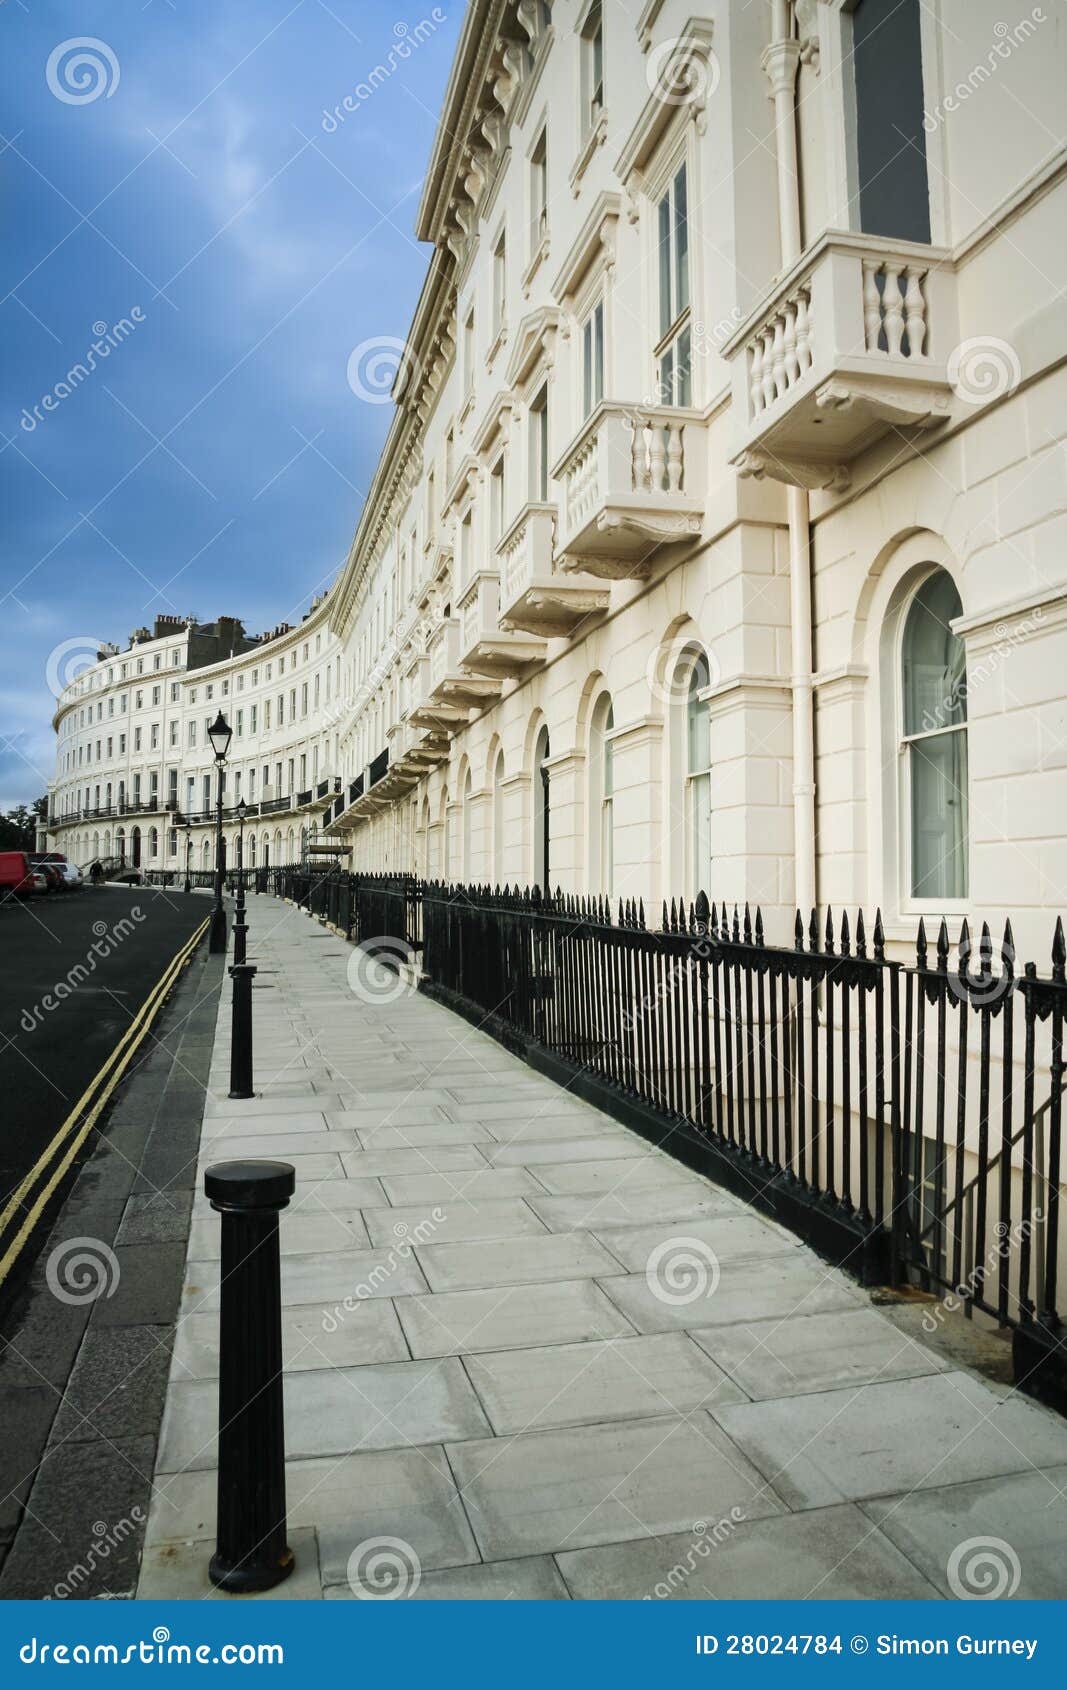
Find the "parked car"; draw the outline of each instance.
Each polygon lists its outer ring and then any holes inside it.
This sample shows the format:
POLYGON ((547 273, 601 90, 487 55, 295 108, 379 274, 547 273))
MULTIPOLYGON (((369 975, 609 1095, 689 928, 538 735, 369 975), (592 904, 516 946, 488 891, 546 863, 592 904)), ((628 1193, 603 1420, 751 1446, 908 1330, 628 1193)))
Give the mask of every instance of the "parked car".
POLYGON ((45 876, 48 892, 61 892, 67 890, 67 884, 60 870, 60 865, 55 862, 39 856, 31 856, 30 865, 33 870, 45 876))
POLYGON ((76 865, 63 859, 55 860, 52 864, 58 871, 63 879, 68 890, 79 889, 83 883, 83 875, 81 869, 76 865))
POLYGON ((29 896, 36 890, 33 884, 34 872, 28 854, 24 852, 8 851, 0 853, 0 898, 5 900, 18 896, 29 896))

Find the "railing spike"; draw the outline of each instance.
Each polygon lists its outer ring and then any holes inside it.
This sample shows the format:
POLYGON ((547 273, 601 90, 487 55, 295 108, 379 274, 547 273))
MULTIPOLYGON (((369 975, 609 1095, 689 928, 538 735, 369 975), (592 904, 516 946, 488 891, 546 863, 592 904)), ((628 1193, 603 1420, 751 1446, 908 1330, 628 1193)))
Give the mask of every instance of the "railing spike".
POLYGON ((867 953, 866 940, 866 934, 862 906, 858 911, 856 933, 856 954, 860 957, 866 957, 867 953))
POLYGON ((983 921, 980 938, 980 974, 988 980, 992 975, 992 942, 988 921, 983 921))
POLYGON ((749 904, 746 900, 745 907, 743 925, 743 937, 746 944, 752 944, 752 924, 749 904))
POLYGON ((959 977, 963 978, 967 975, 971 948, 969 924, 965 916, 962 921, 958 949, 957 970, 959 977))
POLYGON ((924 920, 920 915, 916 940, 916 962, 919 969, 925 970, 927 965, 928 946, 924 920))
POLYGON ((1065 939, 1062 918, 1057 917, 1052 949, 1053 979, 1057 981, 1063 981, 1065 977, 1065 965, 1067 965, 1067 943, 1065 939))
POLYGON ((819 951, 819 931, 817 913, 816 909, 813 905, 808 928, 809 949, 813 952, 819 951))
POLYGON ((717 939, 719 936, 719 921, 718 904, 714 900, 711 905, 710 916, 710 930, 713 936, 717 939))
POLYGON ((834 948, 834 931, 832 911, 832 906, 827 907, 825 930, 825 949, 827 954, 833 954, 834 948))
POLYGON ((740 943, 741 937, 741 931, 739 913, 736 902, 734 905, 732 925, 732 938, 734 943, 740 943))
POLYGON ((1006 918, 1005 923, 1002 950, 1002 962, 1005 975, 1009 978, 1014 977, 1014 968, 1015 952, 1013 932, 1010 918, 1006 918))
POLYGON ((947 972, 947 964, 950 945, 946 918, 942 917, 939 927, 936 948, 938 972, 947 972))
POLYGON ((710 919, 710 909, 707 897, 703 890, 699 890, 695 902, 695 911, 697 920, 707 924, 710 919))
POLYGON ((880 907, 876 911, 876 916, 874 932, 874 956, 876 961, 884 961, 884 932, 880 907))
POLYGON ((764 944, 764 927, 762 915, 761 906, 757 905, 755 921, 755 941, 758 946, 762 947, 764 944))
POLYGON ((639 900, 639 925, 643 931, 646 927, 646 919, 643 898, 639 900))
POLYGON ((846 956, 850 954, 850 930, 847 909, 842 912, 840 950, 842 955, 846 956))

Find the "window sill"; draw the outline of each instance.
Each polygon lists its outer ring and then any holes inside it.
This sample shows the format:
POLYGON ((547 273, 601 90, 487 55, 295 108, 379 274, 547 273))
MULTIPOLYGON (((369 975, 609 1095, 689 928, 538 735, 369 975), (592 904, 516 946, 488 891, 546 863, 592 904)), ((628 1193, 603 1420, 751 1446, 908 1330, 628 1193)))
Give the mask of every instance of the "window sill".
POLYGON ((606 139, 608 118, 607 106, 601 108, 596 121, 588 133, 571 169, 569 180, 572 196, 577 197, 583 179, 596 152, 606 139))
POLYGON ((501 322, 485 356, 485 366, 487 370, 491 369, 496 357, 507 337, 507 323, 505 318, 501 322))
POLYGON ((528 265, 521 278, 521 285, 524 297, 528 297, 536 274, 541 265, 547 261, 550 249, 550 238, 547 229, 531 257, 528 265))

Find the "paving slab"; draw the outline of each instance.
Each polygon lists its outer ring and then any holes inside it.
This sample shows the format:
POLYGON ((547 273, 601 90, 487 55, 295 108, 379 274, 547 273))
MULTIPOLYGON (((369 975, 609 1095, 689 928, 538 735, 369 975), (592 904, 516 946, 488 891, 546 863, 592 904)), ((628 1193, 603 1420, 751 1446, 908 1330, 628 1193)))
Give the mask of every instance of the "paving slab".
POLYGON ((532 1172, 522 1168, 490 1169, 484 1166, 452 1172, 400 1173, 381 1176, 381 1184, 389 1201, 399 1206, 419 1203, 477 1202, 529 1195, 545 1195, 545 1189, 532 1172))
MULTIPOLYGON (((402 1593, 406 1600, 472 1601, 518 1600, 526 1601, 569 1600, 569 1591, 551 1557, 531 1558, 431 1571, 405 1583, 402 1593)), ((394 1568, 392 1584, 387 1574, 378 1586, 362 1583, 331 1586, 324 1591, 325 1599, 379 1599, 393 1594, 398 1580, 404 1577, 403 1571, 394 1568)))
POLYGON ((395 1308, 414 1356, 425 1357, 498 1350, 511 1346, 521 1349, 632 1335, 635 1330, 591 1279, 576 1280, 397 1298, 395 1308))
POLYGON ((208 1573, 211 1558, 203 1542, 148 1545, 144 1555, 136 1592, 138 1600, 165 1600, 239 1602, 270 1600, 318 1600, 323 1594, 319 1568, 317 1540, 313 1531, 305 1527, 289 1530, 288 1545, 294 1554, 294 1570, 282 1583, 265 1592, 235 1595, 212 1586, 208 1573))
POLYGON ((684 1254, 687 1246, 697 1245, 694 1255, 721 1263, 753 1257, 763 1258, 787 1254, 799 1248, 797 1236, 754 1214, 735 1213, 719 1217, 699 1217, 680 1224, 675 1221, 660 1221, 648 1226, 616 1228, 595 1224, 590 1230, 626 1268, 632 1271, 644 1271, 650 1259, 660 1260, 665 1253, 684 1254))
MULTIPOLYGON (((280 1225, 284 1230, 284 1249, 289 1255, 326 1253, 367 1247, 371 1241, 358 1211, 340 1214, 318 1211, 301 1212, 291 1206, 281 1213, 280 1225)), ((205 1260, 221 1257, 222 1216, 211 1210, 208 1215, 194 1218, 189 1235, 189 1251, 192 1258, 205 1260)))
POLYGON ((572 1161, 556 1158, 540 1161, 536 1167, 536 1175, 548 1193, 558 1195, 616 1193, 635 1194, 638 1190, 667 1186, 676 1187, 680 1168, 661 1154, 649 1153, 647 1146, 644 1154, 620 1157, 617 1152, 609 1158, 601 1160, 580 1159, 572 1161))
POLYGON ((949 1363, 899 1330, 875 1311, 857 1308, 828 1314, 807 1315, 729 1326, 690 1329, 692 1338, 756 1399, 782 1398, 797 1394, 847 1388, 857 1384, 918 1376, 947 1370, 949 1363))
POLYGON ((605 1130, 601 1134, 566 1140, 527 1140, 516 1143, 497 1143, 485 1149, 486 1160, 493 1166, 521 1165, 533 1167, 542 1164, 558 1165, 564 1163, 602 1161, 634 1158, 651 1160, 652 1154, 644 1141, 622 1132, 605 1130))
POLYGON ((917 1566, 945 1597, 1062 1601, 1067 1585, 1067 1467, 1061 1466, 871 1500, 860 1505, 864 1514, 917 1566))
POLYGON ((390 1243, 404 1228, 411 1237, 439 1243, 485 1239, 499 1239, 546 1234, 547 1229, 530 1208, 520 1200, 474 1201, 463 1196, 441 1202, 398 1206, 388 1209, 368 1209, 363 1212, 363 1220, 373 1244, 390 1243))
POLYGON ((612 1255, 589 1234, 547 1234, 533 1238, 487 1240, 471 1243, 418 1245, 419 1261, 432 1291, 448 1291, 562 1279, 602 1276, 625 1271, 612 1255))
POLYGON ((640 1331, 651 1332, 696 1328, 713 1324, 736 1324, 748 1317, 786 1319, 807 1314, 853 1309, 864 1306, 865 1299, 843 1276, 800 1248, 783 1256, 729 1263, 721 1267, 717 1276, 711 1272, 684 1279, 673 1289, 668 1278, 654 1276, 651 1285, 645 1273, 602 1279, 604 1289, 640 1331))
POLYGON ((344 1174, 348 1177, 379 1177, 393 1174, 469 1171, 487 1168, 487 1164, 478 1146, 464 1143, 448 1146, 404 1147, 345 1153, 342 1159, 344 1174))
POLYGON ((689 1419, 662 1418, 547 1431, 449 1446, 448 1454, 482 1554, 487 1561, 568 1549, 693 1528, 695 1520, 721 1517, 736 1505, 750 1518, 781 1511, 773 1489, 705 1413, 689 1419))
POLYGON ((747 1400, 743 1391, 698 1349, 684 1333, 658 1335, 492 1352, 467 1358, 466 1369, 496 1433, 506 1434, 557 1426, 603 1423, 608 1420, 645 1419, 664 1414, 687 1414, 703 1407, 747 1400))
POLYGON ((633 1189, 627 1184, 617 1190, 576 1196, 529 1195, 529 1205, 552 1231, 597 1230, 719 1215, 737 1215, 745 1212, 738 1200, 694 1177, 683 1183, 633 1189))
MULTIPOLYGON (((289 1306, 282 1309, 283 1367, 288 1371, 357 1366, 369 1363, 406 1360, 409 1353, 392 1300, 385 1297, 362 1300, 353 1311, 325 1309, 319 1304, 289 1306)), ((219 1315, 212 1312, 187 1315, 178 1325, 174 1349, 174 1379, 217 1378, 219 1369, 219 1315)))
MULTIPOLYGON (((281 1271, 281 1297, 283 1305, 318 1303, 334 1307, 355 1307, 368 1298, 379 1296, 401 1296, 429 1288, 411 1252, 390 1248, 283 1257, 281 1271)), ((189 1261, 186 1266, 186 1281, 182 1292, 183 1313, 219 1310, 219 1262, 215 1260, 189 1261)))
POLYGON ((794 1509, 973 1481, 1067 1462, 1067 1423, 1017 1395, 1004 1400, 969 1374, 950 1372, 910 1380, 860 1385, 850 1392, 835 1391, 713 1410, 717 1420, 794 1509))
POLYGON ((764 1520, 749 1520, 740 1506, 695 1524, 691 1531, 559 1554, 558 1564, 573 1597, 587 1600, 682 1600, 747 1601, 758 1595, 761 1600, 919 1600, 936 1598, 938 1591, 882 1533, 870 1530, 870 1523, 857 1507, 846 1505, 764 1520))

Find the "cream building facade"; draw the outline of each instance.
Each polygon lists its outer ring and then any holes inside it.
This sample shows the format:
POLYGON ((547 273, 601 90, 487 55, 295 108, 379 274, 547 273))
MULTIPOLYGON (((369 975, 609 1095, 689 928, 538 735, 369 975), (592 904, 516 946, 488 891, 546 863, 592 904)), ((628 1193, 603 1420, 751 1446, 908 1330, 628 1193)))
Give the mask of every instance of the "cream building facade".
MULTIPOLYGON (((51 841, 79 860, 106 848, 96 789, 134 781, 200 816, 210 762, 201 721, 220 703, 235 728, 228 799, 287 806, 255 820, 257 860, 300 855, 302 827, 320 827, 352 866, 479 883, 544 884, 651 903, 681 895, 760 903, 770 937, 790 937, 795 905, 882 906, 889 940, 912 939, 919 916, 1012 917, 1020 951, 1046 956, 1051 914, 1067 902, 1067 606, 1065 428, 1063 9, 1036 6, 1006 23, 993 0, 759 0, 691 9, 693 0, 650 0, 629 10, 585 0, 472 0, 457 51, 416 224, 433 255, 397 376, 393 421, 344 571, 302 625, 214 663, 189 665, 185 630, 103 657, 60 698, 51 841), (113 698, 143 680, 118 669, 157 649, 176 696, 160 706, 156 762, 87 765, 113 698)), ((207 816, 194 825, 194 861, 210 854, 207 816)), ((161 822, 158 867, 181 854, 161 822)))

